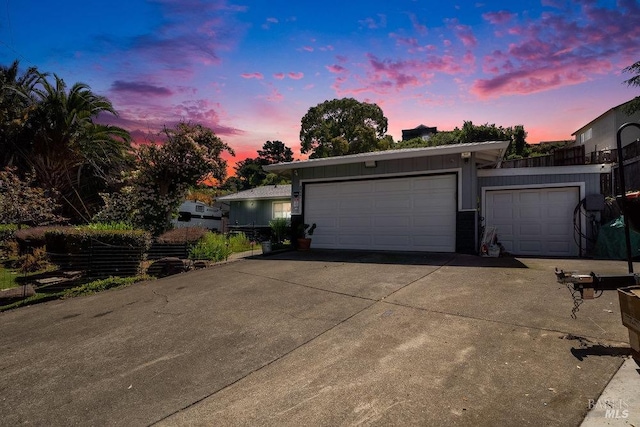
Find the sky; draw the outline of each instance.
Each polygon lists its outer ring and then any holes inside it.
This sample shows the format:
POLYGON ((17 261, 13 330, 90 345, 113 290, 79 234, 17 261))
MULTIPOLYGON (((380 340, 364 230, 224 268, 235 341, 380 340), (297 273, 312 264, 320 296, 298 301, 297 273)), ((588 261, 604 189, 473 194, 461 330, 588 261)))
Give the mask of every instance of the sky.
POLYGON ((232 162, 255 156, 266 140, 282 140, 300 159, 300 120, 312 106, 330 99, 348 97, 380 105, 389 122, 388 133, 399 141, 402 131, 423 124, 443 131, 461 127, 464 121, 501 126, 523 125, 528 133, 527 142, 572 139, 572 133, 607 110, 639 95, 640 90, 623 83, 633 75, 621 71, 640 59, 640 2, 634 0, 421 1, 417 0, 322 1, 130 0, 0 0, 0 64, 7 65, 18 59, 23 70, 31 66, 62 77, 69 86, 79 81, 88 84, 95 93, 108 97, 120 115, 108 121, 128 129, 136 141, 153 140, 161 129, 184 120, 208 126, 237 152, 232 162))

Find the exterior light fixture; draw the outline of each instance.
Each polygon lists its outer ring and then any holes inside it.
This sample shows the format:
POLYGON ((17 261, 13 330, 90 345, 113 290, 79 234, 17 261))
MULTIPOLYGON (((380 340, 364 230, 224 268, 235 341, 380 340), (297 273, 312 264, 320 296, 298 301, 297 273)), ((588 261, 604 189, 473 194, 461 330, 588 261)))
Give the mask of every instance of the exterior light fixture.
POLYGON ((461 158, 464 159, 469 159, 471 156, 471 152, 462 152, 461 154, 461 158))

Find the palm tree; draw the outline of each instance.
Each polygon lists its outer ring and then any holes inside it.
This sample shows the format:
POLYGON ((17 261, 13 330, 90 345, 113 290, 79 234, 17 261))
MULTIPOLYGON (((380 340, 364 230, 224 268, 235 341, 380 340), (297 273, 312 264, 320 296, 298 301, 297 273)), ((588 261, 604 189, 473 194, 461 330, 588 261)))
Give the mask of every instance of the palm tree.
POLYGON ((63 79, 54 74, 51 82, 48 75, 31 68, 23 76, 18 76, 18 61, 1 69, 0 114, 0 143, 2 166, 16 165, 23 176, 33 170, 37 185, 60 195, 60 200, 65 216, 75 218, 88 219, 101 200, 98 193, 105 190, 128 165, 132 158, 129 133, 122 128, 96 123, 95 119, 101 114, 118 115, 107 98, 94 94, 87 84, 77 83, 68 89, 63 79))
POLYGON ((33 133, 30 150, 30 162, 41 185, 45 184, 61 194, 63 207, 67 206, 68 214, 75 216, 90 217, 91 213, 90 205, 99 202, 98 191, 108 183, 111 178, 125 168, 130 154, 130 137, 127 131, 119 127, 99 124, 93 121, 101 114, 118 115, 107 98, 94 94, 86 84, 76 83, 68 91, 64 80, 55 75, 53 84, 43 74, 29 96, 37 107, 28 125, 33 133), (93 195, 93 199, 86 198, 93 195))

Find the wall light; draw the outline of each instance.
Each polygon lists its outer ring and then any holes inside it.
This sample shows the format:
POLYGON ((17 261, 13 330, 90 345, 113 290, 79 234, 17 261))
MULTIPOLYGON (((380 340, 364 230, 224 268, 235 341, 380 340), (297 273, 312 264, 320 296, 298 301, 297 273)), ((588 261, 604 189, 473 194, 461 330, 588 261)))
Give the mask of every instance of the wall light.
POLYGON ((471 156, 471 152, 462 152, 461 154, 461 158, 464 159, 469 159, 471 156))

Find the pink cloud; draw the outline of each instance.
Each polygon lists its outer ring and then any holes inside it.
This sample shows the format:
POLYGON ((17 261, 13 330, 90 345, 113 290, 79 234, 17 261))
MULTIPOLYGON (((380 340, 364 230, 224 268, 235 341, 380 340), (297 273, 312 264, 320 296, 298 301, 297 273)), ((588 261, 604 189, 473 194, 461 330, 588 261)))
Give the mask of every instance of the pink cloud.
POLYGON ((278 80, 283 80, 285 78, 285 74, 281 72, 273 74, 273 77, 278 80))
POLYGON ((342 73, 347 71, 347 69, 341 65, 335 64, 333 65, 326 66, 327 70, 331 72, 332 73, 337 74, 342 73))
POLYGON ((420 34, 421 35, 426 35, 428 31, 426 26, 420 23, 416 15, 411 13, 410 15, 409 13, 409 18, 412 24, 414 30, 420 34))
POLYGON ((516 15, 514 13, 504 10, 494 12, 489 12, 482 15, 483 19, 484 19, 490 23, 496 25, 503 25, 511 21, 516 15))
POLYGON ((314 50, 315 49, 311 46, 304 46, 303 45, 302 50, 309 52, 313 52, 314 50))
POLYGON ((617 8, 609 9, 599 7, 596 2, 572 3, 557 3, 558 11, 544 13, 537 19, 530 20, 521 25, 513 25, 508 32, 515 40, 503 49, 499 49, 483 58, 482 71, 493 76, 474 81, 471 92, 482 98, 533 93, 586 82, 591 80, 597 75, 606 73, 618 67, 619 58, 637 56, 640 33, 640 6, 635 0, 619 0, 617 8), (577 12, 566 8, 580 8, 580 20, 573 19, 577 12))
POLYGON ((382 14, 377 14, 377 19, 375 18, 369 17, 363 20, 358 21, 361 27, 361 28, 376 29, 385 28, 387 21, 386 15, 382 14))
POLYGON ((295 80, 299 80, 303 78, 304 77, 304 73, 300 72, 290 72, 287 74, 289 78, 295 80))
POLYGON ((261 80, 264 78, 263 74, 258 72, 253 72, 255 73, 242 73, 241 76, 242 78, 247 79, 256 79, 261 80))
POLYGON ((465 47, 470 48, 477 46, 477 39, 473 33, 472 28, 466 25, 460 24, 457 19, 453 19, 449 21, 449 26, 451 27, 458 38, 463 44, 465 47))
POLYGON ((145 82, 130 82, 119 80, 113 82, 110 90, 114 92, 128 92, 139 96, 140 95, 156 97, 163 97, 170 96, 174 93, 169 88, 150 84, 145 82))

